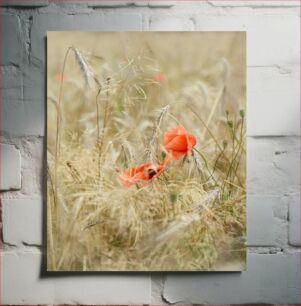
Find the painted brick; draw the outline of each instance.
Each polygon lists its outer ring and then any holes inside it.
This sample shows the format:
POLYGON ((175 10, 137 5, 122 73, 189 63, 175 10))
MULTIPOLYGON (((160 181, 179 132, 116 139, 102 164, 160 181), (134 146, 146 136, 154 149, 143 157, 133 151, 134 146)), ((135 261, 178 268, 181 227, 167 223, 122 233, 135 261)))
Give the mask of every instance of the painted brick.
POLYGON ((45 84, 46 80, 42 70, 36 67, 30 67, 26 66, 21 70, 13 66, 6 66, 1 68, 2 90, 1 89, 2 99, 2 112, 1 116, 2 124, 2 130, 8 134, 20 136, 27 135, 45 135, 45 84))
POLYGON ((171 7, 175 5, 176 3, 176 1, 166 1, 158 0, 160 1, 153 0, 149 0, 149 6, 152 7, 171 7))
POLYGON ((1 14, 0 18, 2 24, 1 26, 4 31, 3 38, 4 42, 1 46, 2 50, 2 57, 1 64, 3 65, 16 64, 20 64, 24 55, 23 53, 24 49, 24 44, 22 41, 21 30, 21 26, 20 21, 17 15, 11 14, 1 14))
POLYGON ((297 194, 290 196, 289 207, 289 243, 294 246, 301 246, 300 227, 300 194, 297 194))
POLYGON ((89 14, 93 12, 93 7, 89 7, 87 4, 89 0, 74 0, 70 1, 66 0, 67 1, 57 0, 49 0, 49 5, 47 6, 41 7, 38 9, 38 13, 41 14, 50 14, 52 13, 57 14, 57 13, 61 14, 74 15, 85 14, 89 14))
POLYGON ((261 196, 251 195, 247 197, 247 246, 274 246, 275 244, 276 227, 277 225, 273 210, 275 203, 280 200, 276 197, 267 197, 261 196))
POLYGON ((40 61, 40 66, 45 67, 45 38, 48 31, 138 31, 142 30, 142 17, 140 14, 130 13, 115 13, 80 15, 67 15, 58 13, 56 14, 41 14, 34 16, 31 34, 32 42, 32 56, 38 61, 40 61))
MULTIPOLYGON (((122 1, 118 0, 114 1, 115 0, 111 1, 93 0, 89 0, 87 1, 86 1, 88 6, 93 7, 125 7, 130 5, 134 5, 135 3, 135 1, 122 1)), ((146 1, 146 5, 148 4, 146 1)))
POLYGON ((152 31, 190 31, 194 30, 194 25, 193 20, 183 17, 176 17, 172 16, 158 15, 157 14, 150 17, 149 28, 152 31))
POLYGON ((44 143, 42 138, 31 138, 27 139, 23 139, 21 144, 22 148, 21 155, 22 153, 22 194, 30 196, 34 196, 42 194, 45 180, 45 167, 46 167, 44 158, 46 150, 44 147, 44 143))
POLYGON ((248 254, 248 262, 247 271, 240 273, 213 273, 191 274, 173 274, 167 275, 165 283, 163 297, 170 303, 177 303, 220 304, 269 303, 298 303, 300 299, 299 287, 300 283, 300 253, 292 254, 283 254, 279 253, 271 255, 265 254, 251 254, 248 254))
POLYGON ((150 5, 149 3, 151 2, 148 0, 138 0, 140 1, 136 1, 132 4, 130 5, 133 5, 137 7, 145 7, 150 5))
POLYGON ((253 247, 257 246, 262 247, 269 247, 267 246, 282 248, 287 245, 287 229, 288 207, 288 196, 276 196, 254 195, 249 195, 247 198, 247 245, 253 247))
POLYGON ((206 1, 211 5, 215 7, 266 7, 270 7, 268 8, 275 7, 297 7, 299 6, 299 2, 298 0, 294 1, 270 1, 264 0, 260 1, 244 0, 221 1, 211 0, 206 1))
POLYGON ((291 13, 279 13, 271 11, 266 13, 251 9, 247 10, 243 9, 216 13, 200 12, 193 17, 196 22, 196 29, 200 31, 247 31, 247 44, 248 66, 264 66, 277 65, 282 66, 295 64, 299 66, 299 11, 297 8, 291 13))
POLYGON ((158 273, 156 274, 152 274, 151 277, 151 290, 152 296, 151 301, 152 305, 157 305, 162 304, 162 298, 161 293, 162 295, 164 285, 163 282, 163 277, 164 279, 163 273, 158 273))
POLYGON ((0 2, 0 6, 15 7, 37 7, 46 6, 49 4, 48 0, 1 0, 0 2))
POLYGON ((21 125, 23 127, 18 129, 17 133, 22 135, 28 135, 45 136, 45 118, 46 114, 45 110, 46 100, 46 77, 44 67, 40 68, 32 65, 25 67, 23 71, 24 77, 23 81, 24 85, 24 115, 27 120, 18 120, 17 125, 21 125))
POLYGON ((3 215, 3 238, 4 242, 13 245, 19 246, 23 243, 27 244, 40 245, 42 244, 42 234, 43 230, 42 226, 43 218, 42 212, 43 208, 42 198, 37 199, 2 199, 3 215))
POLYGON ((22 74, 21 70, 14 66, 5 66, 0 68, 2 84, 0 91, 2 99, 2 115, 1 113, 2 130, 10 134, 13 134, 19 131, 21 132, 24 125, 25 124, 19 121, 22 117, 24 121, 23 94, 23 83, 22 74), (22 128, 18 127, 22 124, 22 128))
POLYGON ((1 191, 8 190, 17 190, 21 188, 21 158, 20 151, 12 145, 4 144, 0 144, 0 163, 1 165, 0 170, 1 178, 0 189, 1 191))
POLYGON ((283 69, 274 65, 274 67, 248 67, 248 110, 248 135, 252 136, 265 135, 300 135, 300 84, 299 75, 300 67, 293 66, 283 69))
MULTIPOLYGON (((25 135, 43 135, 45 127, 44 112, 45 114, 45 76, 41 70, 35 67, 22 66, 21 68, 13 65, 9 65, 0 67, 2 88, 0 89, 2 100, 2 115, 1 113, 2 130, 11 135, 16 135, 20 136, 25 135)), ((5 36, 4 40, 9 44, 11 37, 5 36)))
POLYGON ((1 92, 1 97, 3 100, 15 102, 13 101, 21 101, 23 97, 22 92, 22 73, 19 68, 18 68, 14 66, 2 66, 1 68, 0 66, 1 83, 0 94, 1 92))
POLYGON ((247 178, 248 194, 259 195, 275 195, 282 196, 286 194, 294 194, 299 192, 300 175, 299 171, 300 167, 299 152, 300 146, 298 137, 275 137, 271 138, 265 137, 248 137, 247 142, 247 170, 248 176, 247 178))
MULTIPOLYGON (((286 175, 288 180, 293 179, 295 183, 291 182, 292 186, 300 186, 300 173, 296 171, 300 165, 300 154, 299 156, 300 148, 300 137, 284 137, 283 139, 279 138, 280 141, 276 144, 276 150, 274 155, 273 162, 276 168, 281 171, 286 175)), ((293 193, 297 190, 292 190, 293 193)))
POLYGON ((137 6, 141 6, 160 7, 170 7, 174 5, 175 5, 175 1, 162 1, 148 0, 128 1, 122 1, 118 0, 114 1, 91 0, 87 0, 88 6, 95 7, 124 7, 132 5, 137 6))
POLYGON ((117 7, 136 6, 147 6, 149 5, 149 1, 139 0, 141 1, 119 1, 121 0, 111 1, 94 0, 90 0, 86 2, 88 2, 88 6, 93 7, 99 7, 110 8, 117 7))
POLYGON ((5 304, 142 304, 146 304, 150 303, 150 276, 141 274, 101 274, 87 275, 81 274, 77 275, 55 274, 48 275, 41 274, 41 268, 43 272, 42 255, 37 251, 34 252, 2 253, 2 303, 5 304))

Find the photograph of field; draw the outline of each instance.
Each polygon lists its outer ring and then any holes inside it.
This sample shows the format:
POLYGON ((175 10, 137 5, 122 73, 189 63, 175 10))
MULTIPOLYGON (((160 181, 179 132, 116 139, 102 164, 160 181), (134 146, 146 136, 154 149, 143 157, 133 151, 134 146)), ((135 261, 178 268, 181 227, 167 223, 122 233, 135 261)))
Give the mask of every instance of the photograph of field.
POLYGON ((48 32, 47 39, 47 271, 242 271, 246 268, 246 32, 48 32))

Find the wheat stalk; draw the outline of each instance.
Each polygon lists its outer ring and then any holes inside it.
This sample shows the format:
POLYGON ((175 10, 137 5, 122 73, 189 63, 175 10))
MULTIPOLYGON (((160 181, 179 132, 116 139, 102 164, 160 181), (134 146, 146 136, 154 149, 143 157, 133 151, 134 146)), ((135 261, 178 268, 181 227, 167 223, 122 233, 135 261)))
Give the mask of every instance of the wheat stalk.
POLYGON ((72 47, 73 52, 74 50, 75 58, 76 60, 84 77, 86 84, 90 89, 94 88, 95 82, 99 84, 96 77, 89 64, 82 53, 80 51, 78 48, 72 47))
POLYGON ((155 151, 157 136, 158 132, 160 128, 161 124, 169 110, 170 106, 171 105, 167 105, 161 109, 159 115, 156 119, 155 124, 152 130, 151 136, 147 147, 146 150, 146 159, 151 162, 155 162, 154 151, 155 151))

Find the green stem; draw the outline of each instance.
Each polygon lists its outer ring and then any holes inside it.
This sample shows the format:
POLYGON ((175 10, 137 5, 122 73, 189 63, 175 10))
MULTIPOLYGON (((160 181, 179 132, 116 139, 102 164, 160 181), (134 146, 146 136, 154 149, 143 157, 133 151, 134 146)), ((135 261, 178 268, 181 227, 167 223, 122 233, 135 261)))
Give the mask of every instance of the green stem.
MULTIPOLYGON (((231 174, 232 170, 232 169, 234 166, 234 164, 242 146, 241 147, 241 142, 240 140, 240 145, 235 153, 235 155, 233 151, 233 158, 230 165, 225 179, 224 182, 222 190, 222 194, 224 192, 225 186, 225 180, 226 182, 231 174)), ((243 123, 242 121, 241 129, 241 133, 240 131, 241 136, 240 138, 242 137, 243 123)), ((230 188, 229 194, 230 196, 231 190, 230 188)), ((234 148, 232 149, 234 150, 234 148)), ((235 173, 234 174, 235 176, 235 173)))
POLYGON ((214 182, 218 187, 218 184, 216 180, 213 175, 213 172, 209 169, 207 161, 205 157, 200 151, 195 148, 192 149, 197 152, 200 156, 204 162, 205 164, 206 169, 207 169, 210 174, 209 179, 208 177, 208 181, 211 177, 212 178, 214 182))

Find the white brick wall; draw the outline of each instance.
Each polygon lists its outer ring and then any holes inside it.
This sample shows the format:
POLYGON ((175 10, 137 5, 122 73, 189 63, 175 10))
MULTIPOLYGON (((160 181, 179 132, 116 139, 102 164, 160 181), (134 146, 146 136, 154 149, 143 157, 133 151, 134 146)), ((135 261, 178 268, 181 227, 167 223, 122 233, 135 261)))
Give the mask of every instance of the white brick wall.
POLYGON ((299 6, 299 2, 298 0, 292 1, 276 1, 262 0, 264 1, 240 0, 221 1, 215 0, 208 0, 208 3, 216 7, 220 6, 223 7, 274 7, 295 7, 299 6))
POLYGON ((197 303, 224 304, 231 303, 235 304, 244 303, 297 303, 300 298, 299 288, 300 284, 299 272, 296 268, 299 264, 300 258, 300 254, 259 254, 249 253, 248 260, 247 272, 237 273, 219 273, 211 274, 207 273, 197 274, 168 275, 165 283, 163 295, 166 300, 170 303, 197 303))
POLYGON ((0 2, 0 6, 15 7, 34 7, 47 6, 49 2, 47 1, 49 0, 3 0, 0 2))
POLYGON ((283 67, 277 66, 275 61, 275 65, 266 67, 251 66, 248 70, 248 127, 248 135, 298 135, 300 128, 299 116, 300 110, 300 89, 299 72, 300 70, 298 65, 286 65, 283 67), (251 120, 256 117, 259 120, 251 120), (286 114, 284 118, 283 114, 286 114))
POLYGON ((149 30, 152 31, 193 31, 195 28, 193 20, 188 17, 184 18, 184 16, 178 17, 154 14, 150 17, 149 24, 149 30))
POLYGON ((33 199, 25 199, 8 199, 2 200, 3 218, 3 241, 7 244, 16 246, 21 247, 25 245, 42 245, 42 239, 43 229, 42 224, 44 220, 43 215, 43 202, 41 198, 33 199))
POLYGON ((2 286, 2 290, 3 302, 7 304, 101 304, 135 304, 150 303, 150 293, 151 285, 149 275, 117 274, 91 275, 65 275, 59 274, 46 277, 41 276, 41 271, 42 255, 38 250, 32 249, 16 252, 5 252, 2 256, 2 286))
POLYGON ((2 303, 18 304, 75 303, 87 304, 208 303, 298 303, 300 282, 300 194, 300 147, 299 143, 300 101, 300 53, 300 15, 299 1, 218 1, 214 0, 202 1, 128 1, 76 0, 69 4, 51 0, 1 0, 3 26, 5 30, 1 68, 2 124, 1 155, 1 178, 4 249, 2 253, 2 303), (89 274, 84 276, 55 274, 51 276, 43 274, 42 256, 45 252, 42 239, 45 208, 43 189, 45 120, 45 33, 50 30, 133 31, 149 30, 184 31, 238 31, 247 31, 248 47, 248 165, 248 224, 247 243, 249 247, 248 270, 242 273, 203 274, 89 274))
POLYGON ((16 64, 20 64, 24 56, 24 43, 21 36, 21 27, 20 20, 17 14, 4 13, 0 15, 0 18, 3 25, 2 25, 6 32, 7 37, 10 37, 3 46, 2 55, 1 53, 2 59, 2 65, 16 64))
POLYGON ((1 167, 0 171, 1 177, 0 186, 1 190, 17 190, 21 188, 21 158, 20 151, 12 145, 6 144, 0 144, 1 155, 0 156, 1 167))
POLYGON ((290 196, 289 201, 289 243, 292 245, 296 246, 300 246, 301 245, 301 241, 300 232, 301 231, 300 226, 300 194, 294 194, 290 196))

